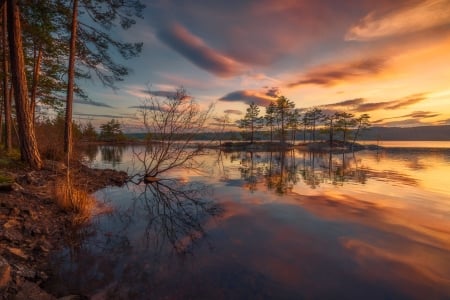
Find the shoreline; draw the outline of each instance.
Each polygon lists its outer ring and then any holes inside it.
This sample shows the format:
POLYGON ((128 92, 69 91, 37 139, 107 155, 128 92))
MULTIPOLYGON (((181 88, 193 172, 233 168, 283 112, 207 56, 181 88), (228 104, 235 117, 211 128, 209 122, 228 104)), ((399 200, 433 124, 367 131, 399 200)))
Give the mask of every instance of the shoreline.
MULTIPOLYGON (((65 174, 64 164, 47 160, 42 170, 36 171, 28 169, 17 168, 2 169, 2 172, 13 179, 10 190, 0 190, 0 289, 1 299, 56 299, 67 295, 50 295, 42 287, 51 276, 50 264, 51 252, 62 248, 69 237, 69 232, 75 228, 74 222, 76 214, 62 210, 56 203, 54 199, 54 188, 55 180, 65 174)), ((75 185, 84 189, 90 194, 107 186, 121 186, 128 180, 128 174, 110 169, 93 169, 79 163, 71 170, 76 176, 75 185)))

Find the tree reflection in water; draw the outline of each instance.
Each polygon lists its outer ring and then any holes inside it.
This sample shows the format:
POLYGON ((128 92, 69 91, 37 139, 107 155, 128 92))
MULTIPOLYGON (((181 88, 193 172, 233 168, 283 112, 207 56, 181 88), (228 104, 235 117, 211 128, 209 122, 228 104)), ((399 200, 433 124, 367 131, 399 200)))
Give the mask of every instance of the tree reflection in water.
POLYGON ((123 154, 124 148, 123 146, 111 146, 107 145, 105 146, 101 146, 100 149, 101 154, 101 158, 103 162, 111 163, 113 167, 117 166, 118 163, 119 165, 122 161, 123 154))
POLYGON ((220 205, 208 199, 212 194, 212 189, 204 184, 198 183, 181 183, 175 180, 162 180, 154 183, 138 186, 143 189, 137 197, 138 201, 143 201, 148 215, 148 222, 146 230, 147 245, 158 245, 167 240, 178 254, 185 254, 191 252, 196 242, 206 236, 206 232, 203 228, 203 224, 212 216, 216 217, 222 215, 222 209, 220 205))
POLYGON ((68 248, 55 257, 55 278, 51 282, 51 288, 56 294, 71 291, 83 294, 94 293, 100 297, 144 298, 151 291, 165 284, 164 279, 176 266, 175 257, 181 258, 181 262, 194 253, 195 248, 201 244, 210 246, 204 226, 210 220, 223 214, 223 208, 212 200, 212 188, 200 183, 186 183, 175 180, 164 180, 150 184, 129 185, 132 198, 125 194, 124 199, 132 199, 125 206, 112 212, 107 216, 98 216, 91 226, 74 231, 74 240, 68 243, 68 248))
POLYGON ((240 157, 240 168, 241 178, 245 181, 245 185, 251 192, 256 191, 259 183, 264 183, 267 188, 274 191, 278 194, 285 194, 292 190, 292 188, 302 180, 307 185, 312 188, 319 187, 321 184, 328 183, 335 185, 342 185, 346 182, 356 182, 362 184, 366 183, 368 171, 357 158, 355 153, 346 153, 338 154, 309 152, 293 150, 288 151, 268 152, 253 152, 249 151, 231 155, 231 160, 237 156, 240 157))

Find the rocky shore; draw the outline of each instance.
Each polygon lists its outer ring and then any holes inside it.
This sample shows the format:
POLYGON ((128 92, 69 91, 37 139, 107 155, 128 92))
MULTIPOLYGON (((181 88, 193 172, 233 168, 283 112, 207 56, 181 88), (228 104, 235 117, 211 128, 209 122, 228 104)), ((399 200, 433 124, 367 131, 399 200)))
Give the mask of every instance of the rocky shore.
MULTIPOLYGON (((0 171, 13 180, 8 184, 1 185, 0 198, 0 299, 58 299, 41 288, 50 275, 49 262, 51 252, 63 246, 68 234, 73 228, 74 214, 64 211, 55 204, 53 193, 55 180, 65 174, 65 166, 60 163, 47 161, 43 169, 39 171, 9 168, 0 171)), ((126 182, 128 177, 126 173, 113 170, 97 169, 91 169, 81 164, 77 164, 70 169, 75 179, 75 184, 89 192, 93 192, 109 185, 122 185, 126 182)), ((76 299, 69 295, 64 295, 63 299, 76 299)))

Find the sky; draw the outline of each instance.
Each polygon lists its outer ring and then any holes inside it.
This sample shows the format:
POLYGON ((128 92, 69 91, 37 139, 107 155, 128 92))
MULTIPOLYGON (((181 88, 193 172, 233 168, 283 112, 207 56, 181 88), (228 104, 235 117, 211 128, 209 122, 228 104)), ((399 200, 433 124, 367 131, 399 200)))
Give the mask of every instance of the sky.
POLYGON ((220 1, 206 0, 156 0, 143 2, 146 6, 143 18, 138 20, 136 25, 126 31, 117 31, 120 38, 128 42, 144 42, 141 56, 122 62, 133 70, 118 86, 117 92, 104 87, 99 81, 79 82, 89 93, 92 103, 75 100, 74 119, 82 122, 90 120, 97 125, 115 118, 122 122, 127 132, 137 131, 142 127, 136 107, 152 95, 167 95, 182 86, 204 109, 213 102, 215 117, 223 117, 226 113, 233 121, 244 117, 246 108, 253 102, 261 106, 261 113, 275 95, 284 95, 295 103, 296 108, 320 107, 325 111, 344 110, 359 115, 368 113, 374 125, 395 126, 450 125, 450 0, 257 0, 253 1, 237 0, 220 1))

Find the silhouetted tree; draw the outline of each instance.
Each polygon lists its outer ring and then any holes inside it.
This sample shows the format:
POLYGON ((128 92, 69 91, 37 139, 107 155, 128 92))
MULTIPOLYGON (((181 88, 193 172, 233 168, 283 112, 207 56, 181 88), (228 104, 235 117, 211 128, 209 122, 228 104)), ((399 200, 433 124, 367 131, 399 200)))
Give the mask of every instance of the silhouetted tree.
POLYGON ((309 109, 306 113, 306 114, 308 121, 312 128, 312 139, 314 143, 316 140, 316 126, 317 126, 319 121, 323 118, 323 115, 322 110, 316 107, 315 107, 311 109, 309 109))
POLYGON ((253 102, 252 102, 247 109, 244 118, 240 120, 239 125, 242 128, 249 129, 250 131, 250 140, 252 144, 254 141, 255 130, 256 130, 262 127, 262 119, 259 115, 260 111, 259 107, 253 102))
POLYGON ((355 121, 356 125, 356 129, 354 133, 353 144, 355 144, 360 132, 361 131, 370 127, 370 120, 369 122, 370 116, 367 114, 363 114, 356 118, 355 121))
POLYGON ((270 142, 274 141, 273 140, 273 129, 276 123, 276 105, 274 101, 272 101, 266 108, 266 113, 264 117, 265 123, 265 125, 269 127, 270 135, 270 142))
POLYGON ((280 96, 276 101, 276 115, 279 128, 280 138, 280 142, 284 145, 287 131, 287 126, 289 119, 289 117, 293 110, 295 106, 295 104, 290 100, 284 96, 280 96))
POLYGON ((354 115, 350 113, 345 112, 341 112, 336 114, 337 118, 336 127, 337 125, 337 130, 342 132, 342 135, 344 144, 346 143, 347 139, 347 134, 351 127, 355 125, 355 122, 354 115))

